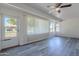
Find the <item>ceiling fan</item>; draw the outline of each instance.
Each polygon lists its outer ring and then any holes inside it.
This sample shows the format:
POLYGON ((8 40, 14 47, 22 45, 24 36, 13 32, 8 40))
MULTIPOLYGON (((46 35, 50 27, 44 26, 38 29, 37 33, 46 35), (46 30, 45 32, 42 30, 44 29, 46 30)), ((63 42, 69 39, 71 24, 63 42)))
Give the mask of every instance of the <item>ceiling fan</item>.
POLYGON ((61 12, 61 8, 65 8, 73 6, 71 5, 73 4, 63 3, 56 3, 53 5, 47 6, 50 8, 55 9, 59 14, 61 12))

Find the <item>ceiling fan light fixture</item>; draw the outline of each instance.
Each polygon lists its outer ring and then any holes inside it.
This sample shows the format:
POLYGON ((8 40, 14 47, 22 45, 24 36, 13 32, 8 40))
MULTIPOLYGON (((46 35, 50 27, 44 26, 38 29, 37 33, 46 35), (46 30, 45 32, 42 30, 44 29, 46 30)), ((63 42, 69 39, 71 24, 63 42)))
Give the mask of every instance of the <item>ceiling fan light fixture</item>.
POLYGON ((61 13, 60 8, 56 8, 56 10, 55 8, 56 12, 60 13, 60 11, 61 13))
POLYGON ((60 10, 60 8, 56 8, 56 11, 60 10))

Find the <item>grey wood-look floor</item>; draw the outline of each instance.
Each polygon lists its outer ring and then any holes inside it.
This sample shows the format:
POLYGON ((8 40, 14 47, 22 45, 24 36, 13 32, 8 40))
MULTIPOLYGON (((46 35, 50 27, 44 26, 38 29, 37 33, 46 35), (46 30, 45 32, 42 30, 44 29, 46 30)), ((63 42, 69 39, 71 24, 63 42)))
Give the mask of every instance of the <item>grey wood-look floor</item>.
POLYGON ((0 52, 1 54, 0 55, 2 55, 2 52, 6 54, 3 54, 4 57, 5 55, 8 56, 78 56, 79 54, 79 39, 72 38, 60 37, 54 37, 52 38, 51 38, 41 41, 26 45, 12 48, 4 50, 5 51, 0 52))

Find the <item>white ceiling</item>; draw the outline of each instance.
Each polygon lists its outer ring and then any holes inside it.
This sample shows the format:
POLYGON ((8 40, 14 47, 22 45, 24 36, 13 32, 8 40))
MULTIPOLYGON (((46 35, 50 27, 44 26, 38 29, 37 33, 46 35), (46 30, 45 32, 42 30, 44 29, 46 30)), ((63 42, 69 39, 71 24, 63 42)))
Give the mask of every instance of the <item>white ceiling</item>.
MULTIPOLYGON (((61 13, 59 14, 60 18, 65 19, 63 20, 72 19, 78 19, 79 17, 79 3, 72 3, 72 6, 67 8, 63 8, 61 9, 61 13)), ((29 6, 37 8, 37 9, 49 14, 49 8, 46 6, 51 5, 55 4, 53 3, 31 3, 27 5, 29 5, 29 6)), ((51 15, 52 15, 52 14, 51 13, 51 15)))
POLYGON ((50 4, 48 3, 28 3, 25 5, 31 6, 29 7, 36 8, 38 10, 42 11, 49 14, 48 11, 50 10, 46 7, 50 4))

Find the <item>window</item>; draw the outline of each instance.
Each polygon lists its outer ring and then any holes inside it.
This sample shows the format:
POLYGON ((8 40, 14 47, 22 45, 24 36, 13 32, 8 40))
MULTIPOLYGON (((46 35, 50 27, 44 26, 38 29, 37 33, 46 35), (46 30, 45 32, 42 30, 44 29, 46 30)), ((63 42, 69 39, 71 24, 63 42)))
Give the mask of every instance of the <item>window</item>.
POLYGON ((11 37, 16 37, 16 19, 10 17, 4 16, 4 22, 5 34, 5 39, 7 39, 11 37))
POLYGON ((60 32, 60 24, 58 23, 56 23, 56 32, 60 32))
POLYGON ((27 19, 27 34, 33 34, 33 33, 35 29, 35 18, 31 16, 28 16, 27 19))
POLYGON ((55 22, 51 21, 50 24, 50 32, 55 32, 55 22))
POLYGON ((54 21, 50 21, 50 32, 59 32, 60 30, 60 24, 59 23, 54 21))
POLYGON ((43 19, 31 16, 28 16, 27 19, 27 34, 40 34, 49 32, 49 21, 47 20, 43 20, 43 19))

